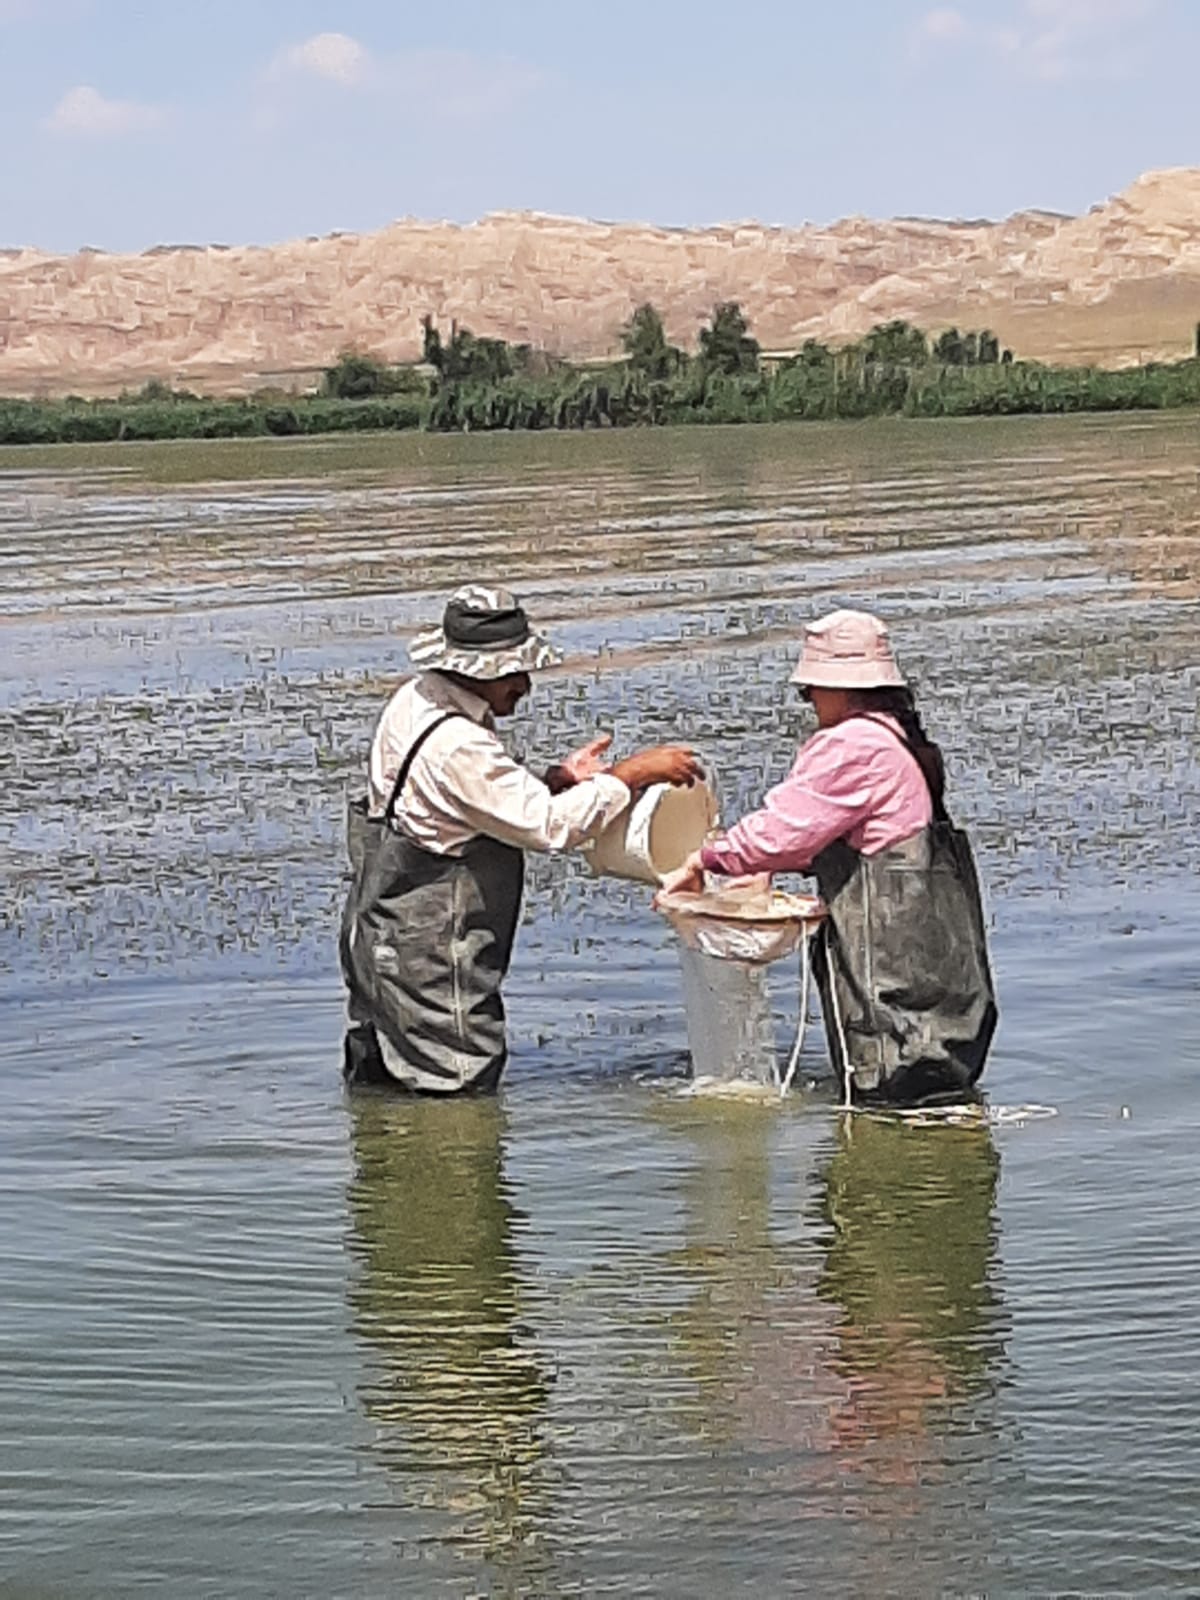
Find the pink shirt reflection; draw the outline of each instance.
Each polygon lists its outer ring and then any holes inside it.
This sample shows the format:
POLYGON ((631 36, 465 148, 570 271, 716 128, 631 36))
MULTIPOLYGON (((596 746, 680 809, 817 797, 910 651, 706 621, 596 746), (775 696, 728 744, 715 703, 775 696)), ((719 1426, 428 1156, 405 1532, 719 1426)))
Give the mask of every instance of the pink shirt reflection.
POLYGON ((702 859, 705 870, 733 876, 807 870, 821 850, 840 838, 862 854, 871 855, 912 836, 930 824, 932 812, 929 790, 918 764, 901 741, 899 725, 891 718, 852 717, 833 727, 819 731, 801 747, 789 776, 768 793, 761 809, 748 814, 719 839, 703 847, 702 859))

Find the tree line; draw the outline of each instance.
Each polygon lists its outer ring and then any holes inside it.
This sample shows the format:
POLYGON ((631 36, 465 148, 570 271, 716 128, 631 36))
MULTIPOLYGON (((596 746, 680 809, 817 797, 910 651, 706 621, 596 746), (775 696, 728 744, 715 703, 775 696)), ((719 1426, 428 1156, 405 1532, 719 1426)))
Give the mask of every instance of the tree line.
POLYGON ((835 348, 810 339, 794 352, 765 358, 738 302, 718 303, 690 353, 668 341, 660 313, 649 302, 637 307, 621 330, 622 359, 586 366, 572 365, 530 345, 476 335, 455 322, 444 337, 430 316, 423 320, 423 360, 416 365, 390 365, 359 349, 345 349, 325 371, 318 392, 300 397, 267 390, 244 399, 205 398, 155 382, 115 400, 0 401, 0 443, 100 442, 105 440, 284 436, 371 430, 483 431, 866 418, 887 415, 939 417, 1172 408, 1200 404, 1200 330, 1197 358, 1117 370, 1057 366, 1015 359, 990 330, 944 330, 934 338, 904 320, 881 323, 859 341, 835 348))
MULTIPOLYGON (((930 417, 1167 408, 1200 404, 1200 359, 1117 370, 1060 367, 1015 359, 991 330, 945 329, 934 338, 902 319, 877 325, 860 341, 836 348, 811 339, 789 355, 765 360, 739 303, 717 304, 692 354, 669 342, 660 313, 649 302, 638 306, 621 330, 622 360, 589 367, 571 366, 529 346, 478 336, 454 323, 445 339, 429 317, 424 320, 423 364, 429 389, 421 425, 433 431, 562 428, 854 418, 895 414, 930 417)), ((367 390, 382 397, 412 380, 413 368, 392 368, 347 351, 324 375, 323 394, 362 400, 367 390)))

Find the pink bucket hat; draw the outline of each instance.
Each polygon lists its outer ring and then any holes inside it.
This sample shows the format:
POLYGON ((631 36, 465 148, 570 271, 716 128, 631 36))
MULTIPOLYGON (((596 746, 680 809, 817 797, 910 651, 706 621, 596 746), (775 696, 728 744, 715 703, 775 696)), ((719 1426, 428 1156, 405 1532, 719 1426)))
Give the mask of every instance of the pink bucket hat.
POLYGON ((886 626, 881 619, 867 612, 842 609, 807 625, 801 657, 791 677, 792 682, 811 687, 858 689, 905 686, 906 682, 894 659, 886 626))

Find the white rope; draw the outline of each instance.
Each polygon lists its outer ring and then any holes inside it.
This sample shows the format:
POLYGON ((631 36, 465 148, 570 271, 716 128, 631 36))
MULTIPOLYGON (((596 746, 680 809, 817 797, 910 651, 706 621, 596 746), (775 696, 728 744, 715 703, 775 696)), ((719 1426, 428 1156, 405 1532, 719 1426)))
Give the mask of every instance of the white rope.
POLYGON ((779 1085, 781 1097, 788 1093, 798 1068, 808 1023, 811 974, 810 938, 806 931, 801 941, 801 989, 797 1032, 783 1080, 779 1085))
POLYGON ((836 989, 836 974, 826 956, 828 971, 828 988, 837 1036, 837 1040, 841 1050, 843 1073, 843 1096, 842 1109, 849 1111, 852 1107, 853 1069, 851 1065, 840 1010, 836 989))

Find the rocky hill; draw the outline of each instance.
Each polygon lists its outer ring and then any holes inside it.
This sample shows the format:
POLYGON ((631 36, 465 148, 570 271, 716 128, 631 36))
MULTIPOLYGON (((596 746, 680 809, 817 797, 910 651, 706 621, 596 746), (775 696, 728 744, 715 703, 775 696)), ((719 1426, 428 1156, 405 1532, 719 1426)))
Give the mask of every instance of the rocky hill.
POLYGON ((424 313, 445 324, 456 317, 477 333, 532 343, 573 359, 599 359, 618 348, 618 328, 635 304, 648 299, 661 309, 671 338, 689 347, 717 299, 740 300, 764 349, 793 349, 809 336, 841 343, 877 322, 901 316, 933 331, 951 324, 992 328, 1019 356, 1114 365, 1190 354, 1200 313, 1200 168, 1151 173, 1078 219, 1031 210, 1001 222, 850 218, 827 227, 773 228, 749 223, 688 231, 500 212, 468 226, 403 220, 371 235, 337 235, 262 247, 159 247, 134 257, 87 250, 66 258, 27 249, 0 251, 0 393, 104 393, 155 377, 208 390, 303 385, 347 343, 395 360, 416 358, 424 313))

